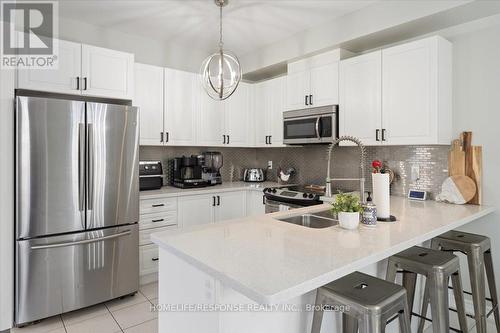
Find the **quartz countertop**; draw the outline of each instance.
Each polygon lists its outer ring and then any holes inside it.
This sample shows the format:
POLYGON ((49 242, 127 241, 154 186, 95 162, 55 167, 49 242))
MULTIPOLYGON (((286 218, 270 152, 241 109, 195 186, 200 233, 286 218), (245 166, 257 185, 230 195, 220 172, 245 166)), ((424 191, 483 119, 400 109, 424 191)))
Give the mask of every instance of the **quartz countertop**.
POLYGON ((164 186, 160 189, 156 190, 140 191, 140 199, 150 199, 160 197, 175 197, 187 195, 207 194, 243 190, 249 190, 262 191, 264 188, 269 187, 286 186, 275 182, 248 182, 239 181, 235 182, 223 182, 222 184, 198 188, 184 189, 178 188, 171 186, 164 186))
POLYGON ((492 207, 471 205, 456 205, 427 201, 421 202, 409 200, 403 197, 391 197, 391 213, 397 217, 397 222, 380 222, 374 227, 361 226, 356 230, 344 230, 338 226, 322 229, 312 229, 279 221, 273 218, 297 215, 303 213, 320 211, 330 208, 327 204, 290 211, 230 220, 211 224, 152 234, 152 240, 164 250, 170 252, 217 279, 230 287, 260 304, 277 304, 309 292, 354 271, 382 260, 396 253, 475 220, 494 211, 492 207))

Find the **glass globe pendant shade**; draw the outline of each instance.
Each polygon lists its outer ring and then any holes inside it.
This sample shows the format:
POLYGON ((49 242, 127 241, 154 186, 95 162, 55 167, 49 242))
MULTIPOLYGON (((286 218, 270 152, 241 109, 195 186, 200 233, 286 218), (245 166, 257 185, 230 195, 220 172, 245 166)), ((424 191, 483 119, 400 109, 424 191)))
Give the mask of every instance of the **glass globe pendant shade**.
POLYGON ((210 97, 216 100, 225 100, 233 94, 238 86, 242 76, 242 70, 238 58, 232 52, 221 49, 204 60, 201 67, 201 71, 202 85, 204 89, 210 97))

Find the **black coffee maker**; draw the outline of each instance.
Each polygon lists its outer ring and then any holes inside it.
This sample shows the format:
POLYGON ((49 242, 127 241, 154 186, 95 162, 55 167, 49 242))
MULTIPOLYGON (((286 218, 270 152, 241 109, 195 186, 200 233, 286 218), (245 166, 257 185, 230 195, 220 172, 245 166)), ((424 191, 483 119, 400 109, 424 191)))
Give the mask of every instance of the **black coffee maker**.
POLYGON ((173 173, 172 186, 180 188, 193 188, 204 187, 208 186, 208 182, 202 179, 202 165, 199 157, 195 155, 185 156, 174 158, 173 163, 173 173))

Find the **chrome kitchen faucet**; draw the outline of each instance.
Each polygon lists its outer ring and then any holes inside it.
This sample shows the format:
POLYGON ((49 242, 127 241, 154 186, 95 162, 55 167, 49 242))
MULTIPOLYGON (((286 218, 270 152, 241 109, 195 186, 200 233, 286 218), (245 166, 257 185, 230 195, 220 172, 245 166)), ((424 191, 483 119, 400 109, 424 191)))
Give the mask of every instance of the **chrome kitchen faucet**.
POLYGON ((366 154, 366 150, 364 145, 361 140, 355 137, 351 136, 342 136, 333 141, 329 146, 327 151, 327 155, 328 161, 327 168, 326 187, 325 196, 332 197, 332 192, 331 181, 351 181, 358 180, 360 184, 360 198, 362 203, 366 202, 365 201, 365 181, 364 174, 366 154), (330 178, 331 172, 331 165, 332 153, 333 149, 336 145, 343 141, 349 141, 357 144, 360 150, 360 178, 336 178, 334 179, 330 178))

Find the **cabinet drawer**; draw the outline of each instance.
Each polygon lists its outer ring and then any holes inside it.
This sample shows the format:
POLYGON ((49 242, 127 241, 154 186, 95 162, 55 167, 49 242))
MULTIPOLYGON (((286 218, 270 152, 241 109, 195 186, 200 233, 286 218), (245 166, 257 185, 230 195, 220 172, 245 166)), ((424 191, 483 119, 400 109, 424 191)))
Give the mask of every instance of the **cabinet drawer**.
POLYGON ((162 232, 165 231, 175 229, 177 228, 177 225, 172 225, 172 226, 157 228, 146 229, 144 230, 140 230, 139 235, 139 245, 145 245, 152 244, 150 237, 152 233, 162 232))
POLYGON ((177 211, 172 211, 168 212, 163 212, 152 214, 140 214, 139 227, 140 230, 154 228, 163 227, 173 225, 177 225, 177 211))
POLYGON ((169 211, 177 211, 177 198, 160 198, 156 199, 140 199, 140 214, 146 214, 162 212, 169 211))
POLYGON ((158 270, 158 264, 159 256, 158 245, 154 244, 139 246, 139 265, 140 275, 145 275, 157 272, 158 270))

